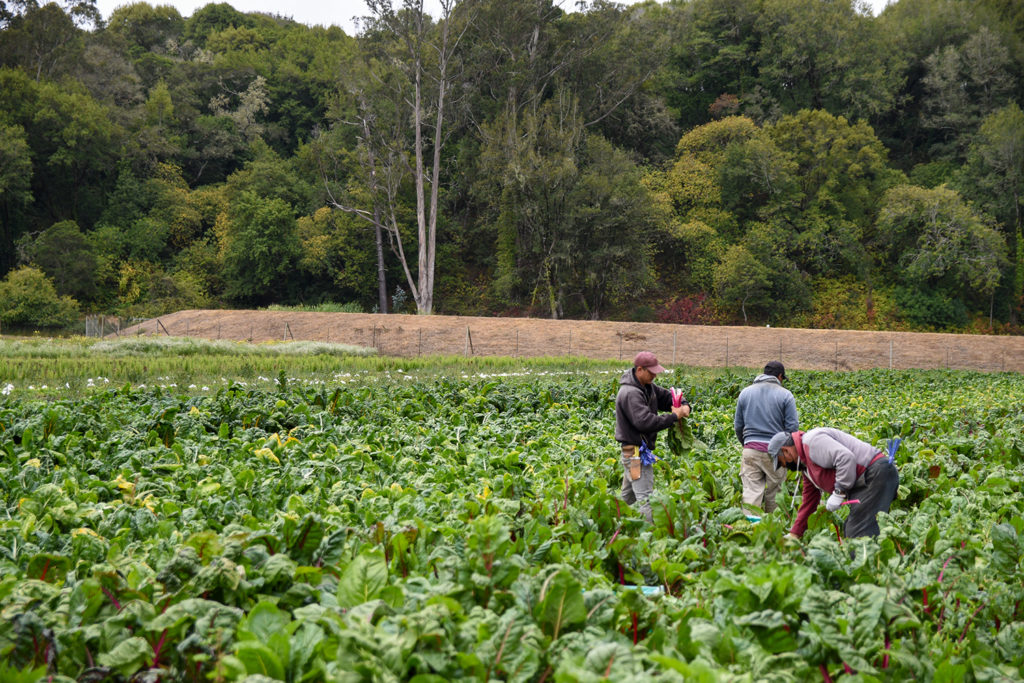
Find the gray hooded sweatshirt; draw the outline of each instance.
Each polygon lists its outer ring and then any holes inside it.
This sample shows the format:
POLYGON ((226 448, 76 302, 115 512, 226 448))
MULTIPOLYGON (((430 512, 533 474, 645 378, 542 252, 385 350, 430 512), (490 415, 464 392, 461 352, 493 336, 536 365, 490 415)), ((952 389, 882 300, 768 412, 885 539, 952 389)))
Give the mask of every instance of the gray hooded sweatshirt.
POLYGON ((742 390, 737 400, 734 422, 735 434, 742 445, 753 442, 768 443, 776 433, 782 431, 793 432, 799 429, 798 416, 794 396, 790 391, 784 388, 778 378, 767 374, 759 374, 751 385, 742 390))

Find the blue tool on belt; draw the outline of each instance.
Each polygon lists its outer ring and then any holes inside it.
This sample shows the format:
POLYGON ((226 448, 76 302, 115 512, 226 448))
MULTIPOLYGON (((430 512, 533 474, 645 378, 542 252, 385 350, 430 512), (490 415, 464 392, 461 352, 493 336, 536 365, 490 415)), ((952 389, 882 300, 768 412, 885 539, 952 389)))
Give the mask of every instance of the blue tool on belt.
POLYGON ((641 444, 639 450, 641 462, 644 465, 652 465, 659 460, 644 440, 641 444))

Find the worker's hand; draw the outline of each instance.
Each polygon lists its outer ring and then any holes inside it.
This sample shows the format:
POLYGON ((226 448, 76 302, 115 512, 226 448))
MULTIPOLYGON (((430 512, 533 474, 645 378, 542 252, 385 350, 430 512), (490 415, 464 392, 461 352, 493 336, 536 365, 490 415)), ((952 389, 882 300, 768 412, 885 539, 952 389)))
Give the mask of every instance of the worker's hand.
POLYGON ((842 505, 846 498, 845 494, 841 494, 837 492, 833 492, 828 499, 826 503, 826 509, 830 512, 836 512, 842 505))
POLYGON ((787 545, 798 543, 800 539, 799 537, 790 532, 784 535, 783 540, 787 545))
POLYGON ((678 407, 674 407, 670 410, 675 414, 677 418, 681 419, 688 416, 690 413, 690 407, 688 404, 684 404, 678 407))

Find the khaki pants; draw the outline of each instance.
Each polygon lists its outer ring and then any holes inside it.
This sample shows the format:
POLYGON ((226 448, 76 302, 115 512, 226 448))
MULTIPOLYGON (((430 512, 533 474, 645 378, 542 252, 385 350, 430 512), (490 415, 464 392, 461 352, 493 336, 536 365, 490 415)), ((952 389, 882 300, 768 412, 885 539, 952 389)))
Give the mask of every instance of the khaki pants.
POLYGON ((747 505, 755 505, 759 507, 766 513, 773 511, 777 508, 775 496, 785 478, 787 471, 784 467, 777 470, 772 467, 772 460, 769 454, 752 449, 744 448, 742 454, 740 473, 743 491, 742 500, 744 507, 744 513, 748 515, 761 516, 759 512, 745 507, 747 505))
POLYGON ((630 445, 622 445, 622 464, 624 469, 621 494, 624 502, 631 506, 638 502, 637 508, 646 518, 649 524, 653 522, 652 510, 649 499, 653 492, 653 465, 643 465, 640 461, 638 447, 630 445))

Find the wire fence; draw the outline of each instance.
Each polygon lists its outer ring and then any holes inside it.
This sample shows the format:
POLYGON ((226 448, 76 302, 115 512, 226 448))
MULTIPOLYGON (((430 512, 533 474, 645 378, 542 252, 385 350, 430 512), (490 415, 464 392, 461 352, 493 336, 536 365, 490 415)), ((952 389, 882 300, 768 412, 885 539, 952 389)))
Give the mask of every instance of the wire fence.
POLYGON ((794 369, 847 370, 875 368, 902 369, 913 368, 1024 372, 1024 337, 949 334, 709 326, 594 321, 271 311, 185 311, 120 329, 118 333, 194 337, 255 342, 312 340, 370 347, 385 355, 403 357, 435 355, 458 356, 577 357, 628 362, 641 350, 653 351, 662 363, 712 367, 760 367, 769 359, 778 359, 794 369))

